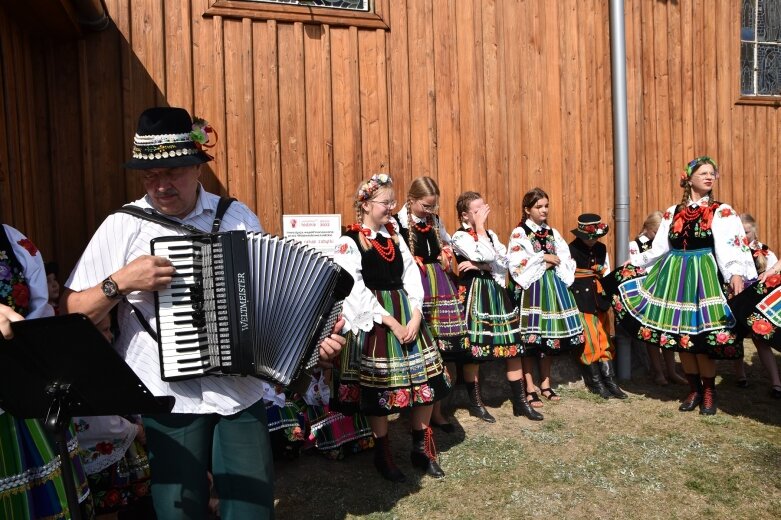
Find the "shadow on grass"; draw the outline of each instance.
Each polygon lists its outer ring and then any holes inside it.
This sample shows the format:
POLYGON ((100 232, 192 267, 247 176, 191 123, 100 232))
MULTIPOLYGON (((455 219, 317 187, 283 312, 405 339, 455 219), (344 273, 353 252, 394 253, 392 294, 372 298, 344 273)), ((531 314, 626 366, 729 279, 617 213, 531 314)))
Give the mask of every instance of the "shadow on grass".
MULTIPOLYGON (((295 518, 340 520, 350 515, 370 515, 374 518, 394 518, 391 512, 399 501, 420 491, 424 483, 436 485, 437 480, 426 476, 410 463, 411 438, 407 419, 403 416, 389 422, 389 434, 394 460, 406 477, 406 483, 394 483, 384 480, 374 467, 374 450, 349 455, 343 460, 327 460, 313 450, 305 451, 299 459, 281 461, 275 466, 277 495, 275 514, 278 519, 295 518)), ((465 440, 465 431, 455 417, 447 417, 455 427, 455 431, 449 434, 434 429, 436 450, 444 454, 465 440)))

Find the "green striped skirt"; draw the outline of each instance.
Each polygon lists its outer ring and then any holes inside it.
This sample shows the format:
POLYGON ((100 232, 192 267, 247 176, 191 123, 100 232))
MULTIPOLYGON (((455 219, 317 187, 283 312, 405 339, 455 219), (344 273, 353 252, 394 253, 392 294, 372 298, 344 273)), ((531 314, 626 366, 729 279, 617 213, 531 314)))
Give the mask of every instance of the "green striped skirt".
MULTIPOLYGON (((426 323, 422 321, 417 338, 410 343, 401 344, 389 327, 376 323, 369 332, 361 331, 357 334, 347 333, 347 342, 340 356, 340 369, 335 376, 336 385, 335 409, 348 414, 359 412, 372 416, 380 416, 392 414, 414 406, 430 405, 442 398, 449 392, 450 382, 445 371, 442 358, 426 323)), ((374 290, 375 295, 384 308, 404 326, 411 319, 412 313, 406 293, 402 290, 374 290)))
POLYGON ((477 361, 485 361, 497 358, 511 358, 520 357, 528 354, 521 344, 519 314, 510 297, 508 291, 494 280, 489 274, 482 276, 477 276, 472 279, 465 296, 466 303, 465 307, 472 360, 477 361))
POLYGON ((613 298, 613 306, 619 324, 633 337, 660 347, 682 352, 707 354, 714 359, 740 359, 743 353, 742 342, 734 330, 736 322, 723 291, 716 261, 711 248, 691 250, 672 250, 664 257, 658 260, 647 273, 630 267, 618 269, 615 274, 621 281, 613 298))
MULTIPOLYGON (((0 516, 3 520, 58 519, 70 517, 61 471, 60 458, 41 423, 35 419, 18 419, 4 412, 0 417, 0 516)), ((86 479, 78 453, 78 446, 72 426, 68 436, 68 449, 74 469, 74 476, 80 501, 87 497, 89 491, 86 479)))
POLYGON ((566 284, 556 275, 554 269, 547 269, 541 278, 532 283, 527 289, 518 291, 519 287, 515 289, 520 313, 521 330, 523 331, 522 342, 527 350, 537 350, 547 355, 554 355, 572 351, 583 347, 585 338, 579 311, 573 296, 566 284))

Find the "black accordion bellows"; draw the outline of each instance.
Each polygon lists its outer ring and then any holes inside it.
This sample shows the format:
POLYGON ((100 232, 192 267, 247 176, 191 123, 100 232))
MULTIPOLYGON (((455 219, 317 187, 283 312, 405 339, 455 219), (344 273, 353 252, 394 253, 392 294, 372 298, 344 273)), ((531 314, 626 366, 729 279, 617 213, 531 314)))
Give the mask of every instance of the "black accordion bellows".
POLYGON ((151 254, 170 259, 178 271, 169 288, 155 294, 162 380, 171 381, 210 375, 251 375, 285 386, 290 384, 303 368, 313 366, 318 356, 318 346, 330 333, 341 309, 342 300, 352 291, 353 279, 329 258, 296 241, 262 233, 232 231, 223 233, 155 238, 151 242, 151 254))

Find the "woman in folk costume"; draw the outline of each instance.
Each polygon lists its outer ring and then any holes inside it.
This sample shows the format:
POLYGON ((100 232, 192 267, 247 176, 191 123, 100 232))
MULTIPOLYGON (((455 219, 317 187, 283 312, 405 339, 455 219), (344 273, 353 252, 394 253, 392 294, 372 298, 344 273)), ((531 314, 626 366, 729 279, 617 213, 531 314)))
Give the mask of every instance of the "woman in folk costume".
POLYGON ((576 264, 575 279, 570 288, 579 309, 585 334, 585 344, 579 360, 584 369, 584 379, 590 391, 606 399, 613 397, 624 399, 628 397, 616 383, 613 363, 614 355, 614 347, 609 335, 609 317, 610 301, 603 289, 601 283, 602 277, 610 271, 610 261, 606 246, 598 241, 607 234, 609 227, 598 214, 583 214, 578 217, 578 227, 571 232, 577 237, 569 245, 571 255, 576 264))
POLYGON ((410 418, 413 441, 411 459, 413 465, 438 478, 445 475, 438 463, 429 422, 434 402, 444 397, 451 388, 442 359, 431 334, 422 318, 423 289, 417 265, 391 220, 391 211, 396 205, 390 176, 379 173, 359 186, 355 202, 357 221, 337 242, 334 260, 354 277, 355 284, 344 305, 347 335, 347 344, 341 355, 341 365, 336 398, 341 412, 359 411, 367 415, 376 440, 375 465, 385 479, 400 482, 406 478, 393 461, 388 438, 388 415, 411 408, 410 418))
MULTIPOLYGON (((549 197, 541 188, 535 188, 524 195, 522 203, 524 218, 511 233, 508 256, 510 273, 515 286, 514 291, 521 318, 522 341, 526 349, 534 349, 540 353, 540 393, 549 400, 556 401, 560 399, 553 389, 550 379, 552 356, 582 348, 585 341, 584 333, 576 303, 568 287, 573 283, 576 267, 567 244, 558 232, 547 224, 549 209, 549 197)), ((526 385, 533 407, 542 405, 536 391, 532 372, 534 359, 524 359, 524 371, 526 375, 526 385)))
MULTIPOLYGON (((646 347, 655 383, 661 386, 668 386, 668 380, 678 384, 686 384, 687 380, 679 374, 676 368, 675 352, 667 349, 662 349, 657 345, 649 344, 635 338, 631 340, 646 347), (664 369, 662 362, 664 358, 664 369)), ((659 211, 655 211, 647 216, 642 229, 636 238, 629 243, 629 257, 650 250, 657 232, 661 224, 663 213, 659 211)))
POLYGON ((757 276, 740 219, 730 206, 714 200, 711 193, 719 174, 715 161, 706 155, 690 161, 681 176, 680 184, 684 189, 682 201, 665 212, 658 234, 650 250, 631 257, 628 264, 611 274, 619 284, 613 297, 613 305, 618 321, 631 336, 679 352, 684 372, 690 386, 690 392, 679 407, 680 411, 690 411, 700 406, 700 414, 716 414, 717 406, 714 386, 716 371, 715 359, 739 359, 742 355, 742 342, 735 331, 736 320, 728 305, 722 282, 728 283, 730 292, 736 296, 743 290, 744 282, 757 276))
MULTIPOLYGON (((754 260, 756 269, 760 277, 757 283, 749 287, 738 297, 730 302, 735 314, 741 331, 751 335, 759 357, 771 380, 771 397, 781 400, 781 379, 775 357, 770 346, 781 350, 781 333, 776 339, 776 333, 781 323, 781 290, 775 290, 781 283, 781 276, 777 276, 781 269, 781 265, 776 256, 768 247, 757 239, 755 219, 750 215, 746 213, 740 215, 754 260)), ((743 363, 742 359, 737 361, 742 367, 743 363)))
MULTIPOLYGON (((407 244, 418 266, 424 291, 423 310, 424 320, 428 326, 445 361, 456 361, 463 358, 469 346, 462 304, 459 300, 457 290, 450 276, 452 253, 450 238, 437 214, 440 191, 435 181, 429 177, 420 177, 412 181, 409 189, 406 203, 395 217, 402 236, 407 244)), ((431 425, 449 433, 454 432, 454 426, 447 421, 440 411, 440 400, 434 404, 431 425)))
POLYGON ((457 202, 457 210, 463 225, 453 234, 453 245, 460 272, 459 286, 464 288, 465 313, 471 347, 470 361, 464 364, 463 371, 471 405, 469 409, 471 414, 489 423, 495 422, 482 403, 478 382, 478 362, 501 358, 506 359, 506 375, 511 391, 511 400, 515 417, 522 415, 532 420, 540 421, 544 417, 529 405, 524 391, 522 357, 529 354, 520 343, 519 315, 510 298, 506 288, 507 266, 506 249, 494 232, 484 227, 490 210, 479 193, 468 191, 460 195, 457 202))
MULTIPOLYGON (((36 419, 19 419, 0 409, 0 517, 4 520, 22 520, 43 518, 65 519, 70 517, 62 474, 60 459, 41 422, 36 419)), ((0 228, 0 334, 7 339, 14 337, 10 322, 54 315, 53 309, 47 304, 48 294, 46 274, 40 252, 30 240, 13 227, 3 224, 0 228)), ((68 435, 68 445, 83 517, 92 518, 92 503, 80 457, 73 427, 68 435)))

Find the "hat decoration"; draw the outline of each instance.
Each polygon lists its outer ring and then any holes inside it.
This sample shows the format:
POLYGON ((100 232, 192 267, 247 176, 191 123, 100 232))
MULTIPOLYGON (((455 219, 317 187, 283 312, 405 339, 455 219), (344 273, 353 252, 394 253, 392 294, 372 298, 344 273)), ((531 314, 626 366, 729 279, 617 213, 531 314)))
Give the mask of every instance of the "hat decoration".
POLYGON ((578 218, 578 228, 571 230, 572 233, 583 239, 598 239, 603 237, 609 232, 609 225, 603 222, 598 214, 581 214, 578 218))
POLYGON ((154 107, 144 111, 139 118, 137 129, 133 140, 132 159, 125 164, 126 168, 142 170, 157 168, 172 168, 196 165, 213 160, 212 156, 205 152, 205 149, 214 147, 216 143, 216 133, 208 122, 199 118, 192 119, 185 109, 174 107, 154 107), (209 138, 214 134, 214 139, 209 138))

